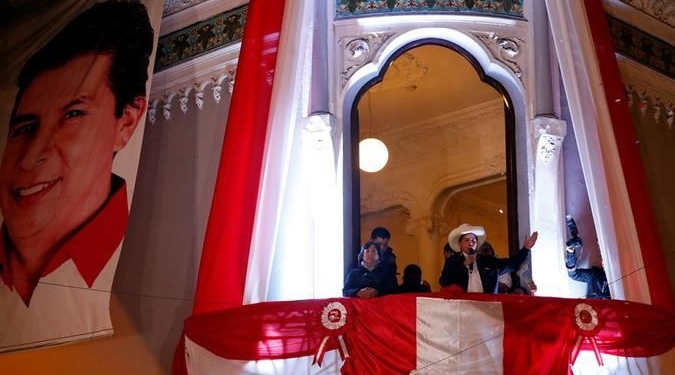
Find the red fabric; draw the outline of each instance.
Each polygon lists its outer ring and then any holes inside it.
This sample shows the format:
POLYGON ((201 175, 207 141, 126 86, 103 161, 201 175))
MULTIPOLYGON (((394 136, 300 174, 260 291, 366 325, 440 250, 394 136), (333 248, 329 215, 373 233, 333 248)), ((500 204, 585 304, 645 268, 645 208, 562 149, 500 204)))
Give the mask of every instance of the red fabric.
MULTIPOLYGON (((407 374, 416 367, 416 294, 400 294, 371 299, 347 298, 282 302, 268 302, 192 316, 186 321, 185 330, 187 337, 219 356, 230 359, 252 360, 299 357, 315 354, 322 338, 334 334, 323 326, 321 319, 322 309, 331 302, 340 302, 347 308, 346 323, 339 333, 343 335, 349 355, 342 369, 344 375, 389 374, 407 374)), ((451 298, 501 302, 504 314, 504 355, 503 370, 505 374, 565 375, 575 342, 580 335, 590 336, 576 325, 575 307, 581 303, 589 304, 598 315, 598 324, 592 336, 597 342, 601 352, 626 356, 652 356, 666 352, 675 346, 675 316, 658 308, 643 304, 613 300, 587 300, 508 295, 497 295, 453 293, 451 298)), ((338 348, 338 340, 330 339, 326 350, 338 348)), ((431 293, 423 296, 441 298, 449 296, 439 293, 431 293)), ((581 346, 582 350, 591 350, 590 342, 586 340, 581 346)))
POLYGON ((651 201, 636 135, 625 94, 606 17, 601 0, 584 0, 588 21, 592 36, 602 78, 605 93, 626 185, 629 197, 643 257, 652 304, 671 311, 675 311, 675 305, 664 254, 651 201))
MULTIPOLYGON (((91 287, 122 241, 125 233, 128 221, 128 207, 126 181, 113 174, 111 193, 102 207, 90 221, 62 243, 55 253, 51 256, 40 277, 44 277, 55 271, 68 260, 72 259, 86 284, 91 287)), ((12 291, 15 287, 15 278, 11 273, 8 261, 9 254, 17 250, 11 246, 6 246, 9 240, 4 236, 7 230, 3 222, 0 232, 0 282, 4 282, 12 291)), ((29 300, 23 299, 28 307, 29 300)), ((32 296, 32 290, 28 297, 32 296)))
POLYGON ((272 87, 284 6, 284 0, 270 1, 252 0, 249 5, 237 71, 237 76, 232 98, 210 214, 205 237, 197 284, 193 313, 202 313, 242 304, 248 261, 266 134, 272 87))

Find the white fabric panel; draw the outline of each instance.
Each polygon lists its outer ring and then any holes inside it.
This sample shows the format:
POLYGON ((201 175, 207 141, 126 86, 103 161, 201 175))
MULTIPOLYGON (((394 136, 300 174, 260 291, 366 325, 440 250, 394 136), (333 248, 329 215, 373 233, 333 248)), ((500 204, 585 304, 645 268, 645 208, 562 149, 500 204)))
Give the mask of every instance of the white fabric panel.
POLYGON ((287 293, 300 290, 309 283, 304 279, 285 287, 286 280, 292 281, 298 278, 291 275, 281 275, 277 277, 273 275, 275 267, 298 274, 297 268, 311 271, 304 254, 306 236, 297 231, 307 228, 302 206, 285 204, 285 202, 301 201, 297 195, 302 188, 297 165, 300 165, 300 154, 293 149, 297 147, 300 97, 296 94, 301 90, 301 79, 304 66, 297 51, 300 46, 307 46, 307 33, 303 34, 300 27, 308 23, 305 1, 286 1, 269 116, 267 136, 254 228, 249 258, 243 304, 247 304, 270 300, 289 299, 295 298, 287 293), (276 249, 287 249, 293 254, 277 253, 276 249))
POLYGON ((185 337, 186 366, 189 375, 287 375, 291 374, 324 375, 339 375, 342 363, 336 350, 326 352, 323 359, 322 366, 312 365, 313 357, 311 356, 280 360, 248 361, 226 359, 216 355, 185 337))
POLYGON ((606 354, 602 354, 603 366, 598 365, 595 355, 592 351, 581 351, 573 367, 574 375, 672 375, 675 371, 675 347, 669 351, 661 355, 657 356, 640 358, 632 357, 622 357, 606 354))
POLYGON ((455 374, 460 375, 481 374, 503 375, 503 345, 504 329, 502 303, 461 300, 448 300, 419 297, 417 301, 417 317, 416 321, 417 337, 417 369, 411 374, 424 375, 440 375, 455 374))
POLYGON ((72 260, 67 261, 53 272, 42 278, 34 291, 30 304, 30 308, 26 307, 18 293, 12 291, 0 284, 0 352, 40 346, 61 344, 67 342, 112 335, 113 331, 109 312, 110 288, 121 251, 120 245, 89 289, 72 260))
POLYGON ((553 42, 557 55, 578 148, 603 260, 613 298, 651 304, 651 298, 630 203, 622 170, 605 95, 602 89, 602 80, 595 54, 592 50, 593 43, 588 26, 588 20, 581 0, 560 1, 546 0, 553 42))

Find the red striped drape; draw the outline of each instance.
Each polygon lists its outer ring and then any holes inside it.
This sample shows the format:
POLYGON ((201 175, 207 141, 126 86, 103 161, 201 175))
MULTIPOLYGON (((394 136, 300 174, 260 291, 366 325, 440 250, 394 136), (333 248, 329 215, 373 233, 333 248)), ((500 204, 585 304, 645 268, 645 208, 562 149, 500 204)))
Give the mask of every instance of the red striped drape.
MULTIPOLYGON (((235 85, 229 111, 211 208, 201 258, 193 308, 193 314, 209 312, 229 307, 242 305, 251 239, 254 221, 266 136, 269 110, 285 0, 266 1, 260 0, 250 0, 237 69, 235 85)), ((172 374, 177 375, 187 374, 185 361, 184 336, 182 334, 173 358, 172 374)))
POLYGON ((647 185, 647 181, 631 116, 626 100, 625 91, 622 83, 608 24, 601 0, 585 0, 584 2, 602 78, 603 84, 623 172, 640 244, 653 305, 671 311, 675 311, 675 306, 663 250, 647 185))
POLYGON ((242 304, 248 260, 260 179, 274 74, 285 0, 266 1, 252 0, 249 6, 237 71, 214 193, 203 249, 198 276, 193 313, 202 313, 242 304))

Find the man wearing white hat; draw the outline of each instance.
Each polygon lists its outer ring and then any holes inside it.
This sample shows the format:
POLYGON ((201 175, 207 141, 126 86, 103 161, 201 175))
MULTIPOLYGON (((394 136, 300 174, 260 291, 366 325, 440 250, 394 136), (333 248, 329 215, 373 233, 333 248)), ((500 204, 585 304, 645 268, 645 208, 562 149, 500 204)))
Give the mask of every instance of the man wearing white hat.
POLYGON ((526 237, 522 248, 508 258, 500 258, 493 256, 476 254, 476 249, 485 241, 486 233, 483 227, 465 223, 452 230, 448 237, 448 242, 454 253, 446 259, 439 281, 441 286, 458 285, 468 292, 491 293, 495 290, 496 277, 488 277, 489 274, 496 275, 494 270, 507 268, 518 269, 525 260, 531 248, 535 245, 538 235, 536 231, 526 237))

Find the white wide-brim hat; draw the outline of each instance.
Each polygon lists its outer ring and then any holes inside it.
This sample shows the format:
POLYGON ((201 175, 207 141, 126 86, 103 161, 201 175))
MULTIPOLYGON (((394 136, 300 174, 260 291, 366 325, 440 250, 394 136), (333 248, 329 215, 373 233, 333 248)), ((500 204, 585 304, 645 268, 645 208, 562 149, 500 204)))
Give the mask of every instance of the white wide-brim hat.
POLYGON ((485 230, 482 226, 475 226, 470 224, 464 223, 459 226, 451 231, 448 236, 448 242, 453 251, 458 252, 460 251, 458 244, 459 244, 459 239, 462 235, 466 234, 471 233, 475 235, 477 239, 477 248, 481 246, 484 243, 486 235, 485 230))

